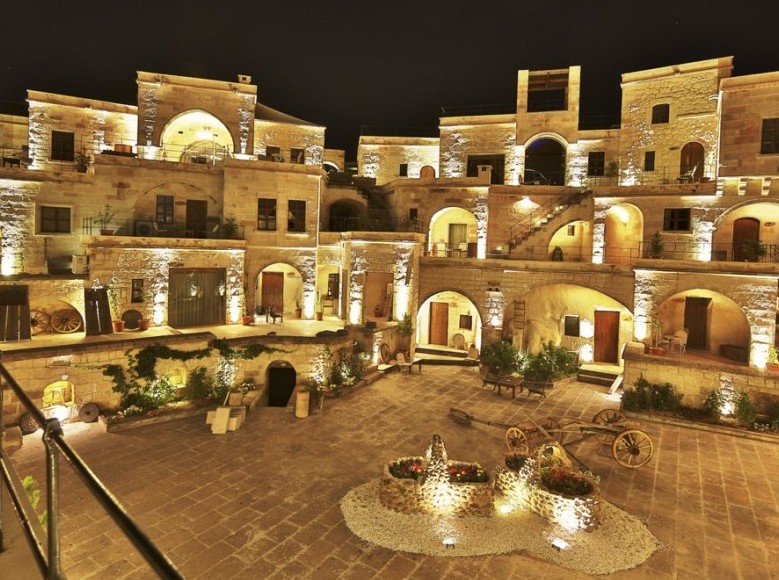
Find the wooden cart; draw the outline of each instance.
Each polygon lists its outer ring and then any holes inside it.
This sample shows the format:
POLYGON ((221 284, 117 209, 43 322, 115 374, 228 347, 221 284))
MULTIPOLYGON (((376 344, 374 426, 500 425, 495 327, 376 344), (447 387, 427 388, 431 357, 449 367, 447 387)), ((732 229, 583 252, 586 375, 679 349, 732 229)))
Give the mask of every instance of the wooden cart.
POLYGON ((451 408, 448 416, 460 424, 468 425, 472 422, 477 422, 506 429, 505 440, 509 451, 520 453, 528 453, 530 448, 529 441, 537 437, 565 444, 566 435, 576 433, 583 437, 594 435, 605 445, 610 445, 612 457, 622 466, 634 469, 647 464, 652 458, 654 449, 651 437, 643 431, 629 426, 627 418, 621 412, 611 409, 605 409, 598 412, 591 421, 573 420, 561 421, 551 417, 538 421, 528 416, 528 420, 521 424, 510 425, 502 423, 480 420, 459 409, 451 408))

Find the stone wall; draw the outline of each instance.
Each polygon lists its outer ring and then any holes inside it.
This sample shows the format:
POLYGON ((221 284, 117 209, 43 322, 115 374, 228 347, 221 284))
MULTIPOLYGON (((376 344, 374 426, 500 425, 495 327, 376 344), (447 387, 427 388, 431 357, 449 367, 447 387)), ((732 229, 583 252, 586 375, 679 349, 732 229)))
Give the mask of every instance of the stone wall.
POLYGON ((386 137, 360 136, 357 153, 358 175, 366 177, 372 177, 376 179, 376 184, 380 185, 396 179, 414 179, 420 177, 420 169, 424 166, 431 166, 435 172, 435 176, 439 176, 439 138, 386 137), (407 173, 404 177, 400 175, 400 164, 407 164, 407 173))

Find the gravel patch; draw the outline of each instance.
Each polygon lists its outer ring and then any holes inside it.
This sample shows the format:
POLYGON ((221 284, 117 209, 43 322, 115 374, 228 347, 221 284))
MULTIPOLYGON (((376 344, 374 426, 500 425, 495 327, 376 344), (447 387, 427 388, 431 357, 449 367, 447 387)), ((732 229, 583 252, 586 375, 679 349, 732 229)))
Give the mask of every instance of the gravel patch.
POLYGON ((597 530, 590 532, 569 532, 553 525, 531 512, 515 513, 492 517, 440 517, 423 514, 401 514, 383 507, 378 500, 378 478, 353 489, 341 500, 341 508, 348 528, 363 540, 392 550, 447 557, 488 555, 525 551, 565 567, 590 574, 606 574, 635 567, 647 560, 652 553, 660 547, 660 543, 639 520, 607 502, 602 501, 602 524, 597 530), (563 539, 570 545, 560 551, 550 544, 553 538, 563 539), (445 546, 444 539, 454 539, 454 546, 445 546))

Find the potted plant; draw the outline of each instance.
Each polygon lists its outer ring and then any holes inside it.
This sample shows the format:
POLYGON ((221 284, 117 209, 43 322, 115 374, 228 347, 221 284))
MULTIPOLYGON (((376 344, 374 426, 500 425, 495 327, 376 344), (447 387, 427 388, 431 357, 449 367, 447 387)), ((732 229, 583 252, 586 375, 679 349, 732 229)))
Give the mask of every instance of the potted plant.
POLYGON ((410 338, 414 331, 414 330, 410 313, 406 313, 402 320, 398 322, 397 330, 401 338, 400 343, 400 350, 410 355, 410 338))
POLYGON ((83 150, 75 155, 74 160, 76 164, 76 168, 77 172, 82 173, 86 173, 88 170, 92 162, 92 157, 83 150))
POLYGON ((296 304, 294 312, 295 317, 299 319, 302 315, 302 310, 299 298, 296 298, 296 304))
POLYGON ((113 331, 118 333, 124 331, 125 322, 119 316, 119 311, 117 291, 113 288, 109 286, 107 289, 107 295, 112 319, 113 331))
POLYGON ((664 247, 661 235, 657 230, 650 240, 649 251, 649 257, 653 259, 658 259, 662 258, 664 247))
POLYGON ((245 326, 250 326, 254 318, 254 309, 249 303, 248 299, 245 299, 244 310, 244 314, 242 318, 242 324, 245 326))
POLYGON ((235 219, 231 217, 225 219, 221 226, 221 234, 224 239, 237 239, 238 235, 238 225, 235 219))
POLYGON ((323 320, 323 307, 321 299, 318 299, 316 303, 315 310, 315 317, 317 321, 319 321, 323 320))
POLYGON ((760 258, 766 254, 766 247, 758 240, 747 240, 742 243, 742 252, 745 261, 752 262, 760 261, 760 258))
POLYGON ((101 235, 112 235, 114 231, 110 226, 113 220, 115 215, 110 204, 105 204, 102 210, 96 215, 95 220, 99 228, 101 235))
POLYGON ((489 344, 484 347, 480 357, 481 363, 485 366, 492 372, 500 376, 508 375, 519 372, 523 366, 524 362, 522 353, 509 341, 501 340, 489 344))

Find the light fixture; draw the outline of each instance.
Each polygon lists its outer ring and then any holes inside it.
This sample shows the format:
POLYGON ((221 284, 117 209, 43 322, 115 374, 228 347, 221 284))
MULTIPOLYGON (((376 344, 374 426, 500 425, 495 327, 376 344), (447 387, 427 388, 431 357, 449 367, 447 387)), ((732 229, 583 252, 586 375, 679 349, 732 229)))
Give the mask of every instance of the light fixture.
POLYGON ((558 552, 568 548, 570 546, 568 542, 560 538, 555 537, 551 539, 551 544, 558 552))
POLYGON ((447 550, 448 549, 450 548, 454 549, 456 544, 455 538, 450 536, 448 536, 443 539, 443 544, 447 550))

